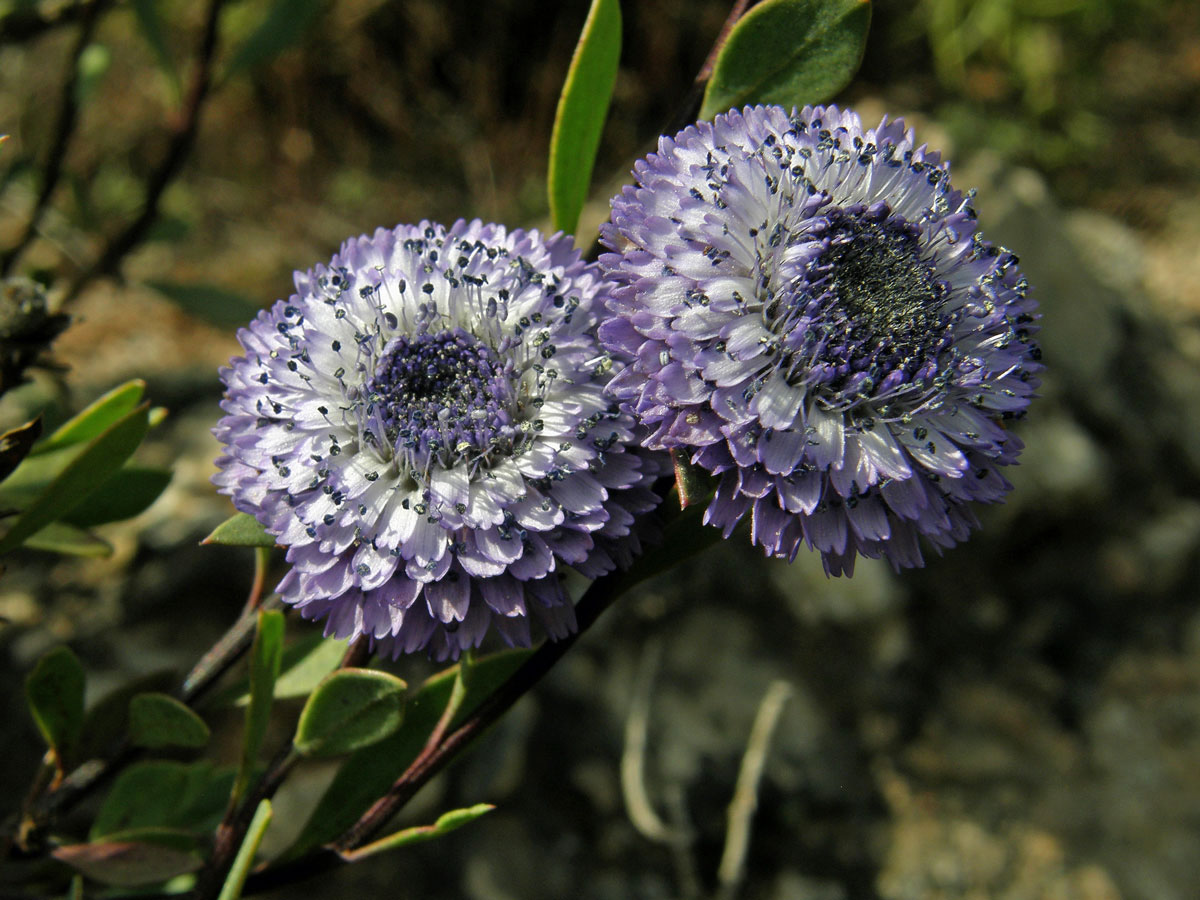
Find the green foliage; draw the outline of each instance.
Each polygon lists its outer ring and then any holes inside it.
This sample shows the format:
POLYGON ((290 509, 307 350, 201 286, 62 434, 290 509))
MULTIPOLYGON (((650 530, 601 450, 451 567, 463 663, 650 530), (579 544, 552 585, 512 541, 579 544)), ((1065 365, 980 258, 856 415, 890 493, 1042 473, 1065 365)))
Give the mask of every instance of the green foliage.
POLYGON ((54 522, 42 528, 23 542, 24 547, 67 555, 96 558, 109 556, 112 552, 112 545, 101 538, 83 529, 61 522, 54 522))
POLYGON ((256 764, 258 754, 268 726, 274 694, 274 686, 281 667, 284 631, 284 615, 279 610, 259 610, 257 628, 250 655, 250 699, 246 712, 240 767, 234 789, 234 799, 241 799, 256 764))
POLYGON ((111 65, 112 57, 111 50, 103 44, 93 43, 84 49, 78 60, 78 76, 75 88, 75 100, 81 106, 91 98, 111 65))
POLYGON ((433 825, 411 827, 400 831, 371 843, 354 852, 354 860, 358 860, 384 851, 408 846, 437 838, 474 821, 495 808, 493 804, 481 803, 470 807, 450 811, 440 816, 433 825))
POLYGON ((622 21, 619 0, 593 0, 587 19, 574 53, 558 104, 549 153, 548 190, 550 207, 554 228, 573 234, 589 190, 596 156, 615 82, 620 58, 622 21))
MULTIPOLYGON (((346 641, 334 638, 325 638, 317 633, 309 633, 284 649, 282 657, 280 673, 275 685, 274 696, 276 700, 307 697, 328 674, 338 667, 347 650, 346 641)), ((249 701, 249 681, 242 681, 225 692, 218 701, 219 705, 246 705, 249 701)))
POLYGON ((210 736, 209 728, 203 720, 184 704, 168 695, 160 693, 137 694, 130 702, 129 717, 130 737, 134 744, 152 749, 172 746, 194 748, 205 746, 210 736))
POLYGON ((301 714, 293 742, 297 752, 310 757, 325 757, 349 753, 377 743, 395 732, 403 721, 406 682, 392 675, 371 669, 345 668, 332 673, 314 690, 301 714))
POLYGON ((213 530, 201 543, 206 544, 216 544, 230 546, 274 547, 276 543, 274 537, 268 534, 252 515, 245 513, 237 513, 213 530))
POLYGON ((192 843, 173 834, 152 829, 100 842, 59 846, 52 851, 52 856, 91 879, 115 887, 133 888, 159 883, 179 875, 198 870, 204 862, 199 852, 192 843))
POLYGON ((175 59, 168 45, 160 12, 160 0, 130 0, 140 32, 152 51, 160 68, 167 77, 176 100, 182 93, 181 83, 175 59))
MULTIPOLYGON (((348 757, 323 795, 286 857, 295 858, 311 848, 335 839, 355 822, 378 797, 382 796, 419 753, 437 724, 458 682, 458 666, 453 666, 427 680, 408 701, 405 711, 405 726, 389 737, 348 757)), ((496 688, 523 664, 532 651, 512 650, 486 656, 473 661, 467 692, 451 727, 460 723, 496 688)))
MULTIPOLYGON (((23 510, 0 541, 0 553, 9 552, 22 544, 24 540, 49 524, 65 516, 102 483, 116 472, 138 447, 149 427, 148 404, 143 404, 120 418, 87 444, 63 466, 46 486, 23 510)), ((24 463, 10 478, 19 480, 24 463)))
POLYGON ((119 470, 88 495, 64 518, 65 522, 78 528, 89 528, 116 521, 132 518, 147 509, 161 494, 170 482, 172 475, 171 471, 128 466, 119 470))
POLYGON ((777 104, 789 109, 829 99, 848 83, 860 65, 864 52, 871 11, 869 0, 764 0, 739 20, 720 51, 706 89, 700 116, 706 120, 726 110, 750 104, 777 104))
POLYGON ((51 650, 40 659, 26 679, 25 691, 27 703, 36 725, 54 756, 57 766, 61 769, 66 758, 79 739, 84 717, 85 674, 79 660, 69 648, 61 646, 51 650))
POLYGON ((89 839, 93 841, 138 829, 149 828, 173 829, 199 837, 210 833, 222 819, 234 775, 233 769, 217 766, 205 761, 189 763, 167 760, 150 760, 133 764, 119 775, 105 799, 89 833, 89 839))
POLYGON ((273 816, 271 801, 265 798, 259 802, 246 834, 218 896, 218 900, 237 900, 240 896, 258 848, 273 816))
POLYGON ((98 436, 139 405, 142 400, 146 385, 141 379, 127 382, 106 393, 59 427, 44 441, 37 445, 33 452, 37 455, 86 442, 98 436))

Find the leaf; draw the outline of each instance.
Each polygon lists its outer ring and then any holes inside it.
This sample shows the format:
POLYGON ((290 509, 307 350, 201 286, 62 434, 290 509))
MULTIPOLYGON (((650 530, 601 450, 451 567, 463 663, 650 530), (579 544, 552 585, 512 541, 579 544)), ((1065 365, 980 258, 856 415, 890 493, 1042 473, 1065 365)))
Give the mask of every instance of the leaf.
POLYGON ((161 293, 189 314, 225 330, 244 326, 261 311, 261 306, 245 296, 216 285, 206 284, 188 284, 154 280, 145 282, 147 286, 161 293))
POLYGON ((88 528, 112 522, 130 519, 144 511, 155 502, 170 482, 172 475, 171 471, 129 466, 117 471, 75 507, 63 520, 80 528, 88 528))
POLYGON ((399 728, 403 720, 406 683, 395 676, 378 670, 346 668, 331 673, 313 692, 301 713, 293 743, 298 752, 308 757, 323 757, 344 754, 373 744, 389 736, 399 728))
POLYGON ((157 693, 147 693, 134 696, 130 702, 129 719, 130 737, 134 744, 154 749, 171 746, 195 748, 204 746, 211 735, 207 725, 198 715, 185 705, 167 694, 157 693))
POLYGON ((240 847, 220 892, 217 900, 238 900, 240 896, 258 848, 273 816, 270 799, 263 798, 256 809, 244 839, 240 847))
MULTIPOLYGON (((312 847, 332 841, 352 825, 391 785, 420 752, 444 710, 457 680, 459 666, 454 665, 428 679, 406 704, 404 727, 379 743, 357 751, 347 758, 321 798, 299 836, 282 858, 295 859, 312 847)), ((509 650, 476 659, 472 664, 467 694, 451 727, 461 723, 493 689, 509 677, 532 653, 528 650, 509 650)))
MULTIPOLYGON (((292 699, 306 696, 331 672, 339 666, 347 651, 347 644, 345 640, 334 638, 325 638, 318 634, 309 634, 285 649, 282 657, 280 674, 276 682, 274 694, 276 699, 292 699)), ((249 702, 249 691, 248 682, 233 685, 231 689, 213 702, 217 705, 233 705, 242 706, 249 702)))
POLYGON ((28 705, 39 731, 55 755, 58 767, 62 767, 64 759, 78 741, 83 723, 85 679, 83 667, 73 652, 65 646, 58 646, 42 656, 26 679, 25 690, 28 705))
POLYGON ((67 845, 53 849, 52 856, 95 881, 119 887, 137 887, 165 881, 177 875, 195 871, 201 867, 203 861, 199 852, 183 850, 161 844, 138 841, 123 841, 67 845))
POLYGON ((49 437, 34 449, 35 455, 64 447, 82 443, 95 438, 135 408, 141 401, 146 386, 143 380, 131 380, 100 397, 78 414, 63 424, 49 437))
POLYGON ((160 68, 166 75, 171 85, 173 93, 177 99, 182 93, 180 78, 174 58, 167 44, 160 12, 160 0, 131 0, 139 30, 154 54, 160 68))
POLYGON ((94 821, 89 834, 90 841, 109 839, 141 829, 169 829, 197 836, 204 836, 215 828, 223 816, 234 774, 228 767, 217 768, 208 762, 185 763, 169 760, 150 760, 133 764, 119 774, 94 821))
POLYGON ((160 670, 134 679, 117 687, 89 707, 85 715, 82 732, 77 751, 77 759, 86 760, 102 756, 119 740, 123 740, 128 732, 129 701, 139 693, 168 690, 175 685, 175 674, 166 670, 160 670))
POLYGON ((112 63, 112 52, 106 45, 93 43, 86 47, 78 57, 77 70, 77 79, 75 85, 75 101, 80 106, 84 105, 95 92, 112 63))
POLYGON ((777 104, 789 109, 827 100, 848 84, 862 61, 871 14, 870 0, 766 0, 748 11, 737 23, 717 57, 711 77, 706 88, 699 118, 707 120, 729 109, 752 104, 777 104))
POLYGON ((368 844, 353 851, 353 859, 357 861, 384 851, 403 847, 441 837, 477 819, 496 808, 493 804, 481 803, 468 808, 459 809, 448 812, 439 817, 433 825, 410 827, 368 844))
POLYGON ((40 415, 26 424, 10 430, 0 436, 0 481, 8 477, 30 452, 34 443, 41 434, 42 430, 42 421, 40 415))
POLYGON ((281 52, 298 43, 315 19, 323 4, 322 0, 275 0, 265 19, 238 49, 224 74, 224 78, 229 78, 241 71, 267 62, 281 52))
POLYGON ((275 547, 275 538, 267 533, 252 515, 239 512, 221 524, 200 543, 203 544, 215 544, 231 546, 275 547))
POLYGON ((142 404, 118 420, 91 441, 83 451, 67 465, 36 499, 23 511, 0 542, 0 553, 8 552, 20 545, 24 539, 50 523, 62 518, 119 468, 138 447, 148 428, 148 404, 142 404))
POLYGON ((706 501, 713 493, 715 486, 715 479, 704 470, 688 462, 685 452, 672 448, 670 455, 674 468, 676 482, 675 486, 681 510, 694 504, 706 501))
POLYGON ((554 228, 573 235, 589 190, 595 159, 613 91, 620 57, 622 20, 619 0, 593 0, 573 56, 558 104, 549 153, 548 194, 554 228))
POLYGON ((26 539, 22 545, 26 548, 82 557, 101 558, 111 556, 113 548, 111 544, 99 537, 77 527, 63 523, 57 522, 48 525, 26 539))
POLYGON ((233 793, 236 801, 248 785, 269 721, 275 686, 281 664, 284 630, 284 616, 280 610, 259 610, 257 628, 250 656, 250 701, 246 709, 241 761, 233 793))

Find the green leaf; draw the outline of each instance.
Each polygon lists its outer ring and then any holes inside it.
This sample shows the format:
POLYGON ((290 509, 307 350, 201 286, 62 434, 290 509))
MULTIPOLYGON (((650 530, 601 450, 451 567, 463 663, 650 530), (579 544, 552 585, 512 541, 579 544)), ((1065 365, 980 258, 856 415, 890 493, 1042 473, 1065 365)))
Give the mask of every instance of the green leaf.
POLYGON ((49 437, 35 448, 34 455, 89 441, 102 433, 135 408, 141 402, 146 386, 144 381, 132 380, 116 388, 99 398, 78 414, 63 424, 49 437))
POLYGON ((344 754, 376 743, 394 733, 400 726, 403 720, 406 683, 395 676, 378 670, 346 668, 331 673, 313 692, 301 713, 293 743, 298 753, 311 757, 323 757, 344 754))
POLYGON ((750 104, 777 104, 789 109, 827 100, 848 84, 862 61, 871 14, 870 0, 766 0, 748 11, 738 22, 719 53, 704 96, 700 117, 707 120, 724 111, 750 104))
POLYGON ((257 756, 268 727, 276 680, 281 666, 284 630, 284 616, 280 610, 259 610, 257 628, 250 656, 250 700, 246 711, 241 760, 234 792, 235 799, 240 798, 248 784, 257 761, 257 756))
POLYGON ((688 462, 685 451, 673 449, 669 452, 674 468, 676 482, 675 490, 682 510, 694 504, 707 501, 715 489, 715 479, 704 470, 688 462))
POLYGON ((106 840, 141 829, 168 829, 202 837, 215 828, 223 816, 234 774, 228 767, 217 768, 208 762, 185 763, 169 760, 150 760, 132 764, 119 774, 94 821, 89 834, 90 841, 106 840))
POLYGON ((129 719, 130 737, 134 744, 154 749, 171 746, 195 748, 205 746, 210 736, 210 731, 207 725, 198 715, 185 705, 167 694, 157 693, 147 693, 134 696, 130 702, 129 719))
POLYGON ((395 849, 438 838, 468 824, 496 808, 493 804, 481 803, 468 808, 459 809, 448 812, 439 817, 433 825, 410 827, 361 847, 353 852, 354 861, 388 850, 395 849))
POLYGON ((23 511, 0 542, 0 553, 8 552, 17 547, 28 537, 52 522, 63 518, 104 481, 115 472, 138 447, 148 428, 148 404, 143 404, 119 419, 91 441, 23 511))
POLYGON ((101 883, 121 887, 137 887, 159 883, 181 874, 196 871, 202 866, 203 859, 199 852, 192 850, 183 850, 164 844, 142 841, 105 842, 67 845, 55 848, 50 855, 88 877, 101 883))
POLYGON ((160 692, 169 690, 177 683, 175 674, 167 670, 161 670, 134 679, 119 686, 88 707, 85 715, 82 732, 76 755, 78 759, 85 760, 103 756, 119 741, 124 739, 128 732, 129 704, 132 697, 145 692, 160 692))
POLYGON ((77 527, 63 523, 51 523, 26 539, 23 543, 26 548, 82 557, 101 558, 111 556, 113 548, 111 544, 99 537, 77 527))
POLYGON ((28 706, 38 728, 61 768, 66 757, 78 741, 83 723, 85 679, 83 667, 73 652, 64 645, 51 650, 40 659, 26 679, 25 689, 28 706))
POLYGON ((224 78, 228 78, 243 70, 264 64, 283 51, 298 43, 314 21, 323 4, 322 0, 275 0, 265 19, 239 48, 225 72, 224 78))
POLYGON ((88 528, 112 522, 129 519, 141 513, 157 500, 170 482, 172 475, 171 471, 129 466, 117 471, 81 502, 63 520, 80 528, 88 528))
POLYGON ((238 900, 241 896, 242 890, 259 846, 272 818, 272 806, 270 800, 263 798, 256 809, 244 839, 240 847, 220 892, 217 900, 238 900))
POLYGON ((174 58, 167 44, 160 12, 160 0, 130 0, 140 33, 151 49, 161 69, 167 77, 176 98, 182 94, 181 82, 174 58))
MULTIPOLYGON (((339 666, 347 651, 347 644, 345 640, 334 638, 325 638, 318 634, 308 634, 286 648, 283 653, 280 675, 276 682, 274 694, 276 699, 292 699, 306 696, 331 672, 339 666)), ((213 701, 216 706, 229 705, 242 706, 249 702, 249 691, 248 680, 232 686, 229 691, 213 701)))
POLYGON ((30 452, 34 443, 41 434, 42 428, 42 421, 40 416, 29 422, 6 432, 0 436, 0 481, 8 477, 30 452))
MULTIPOLYGON (((348 757, 323 795, 297 839, 284 855, 284 860, 297 858, 313 847, 332 841, 347 829, 382 795, 417 756, 437 724, 456 684, 459 665, 454 665, 427 680, 406 704, 404 727, 379 743, 357 751, 348 757)), ((501 683, 520 667, 533 651, 509 650, 476 659, 472 664, 467 694, 451 727, 456 727, 501 683)))
POLYGON ((153 280, 145 284, 168 298, 190 315, 226 330, 244 326, 261 311, 261 306, 245 296, 212 284, 187 284, 153 280))
POLYGON ((549 158, 548 185, 549 204, 554 228, 573 234, 589 190, 595 161, 617 74, 620 55, 622 21, 619 0, 593 0, 573 56, 559 101, 552 133, 549 158))
POLYGON ((245 513, 237 513, 213 530, 201 543, 233 546, 275 547, 275 538, 267 533, 252 515, 245 513))

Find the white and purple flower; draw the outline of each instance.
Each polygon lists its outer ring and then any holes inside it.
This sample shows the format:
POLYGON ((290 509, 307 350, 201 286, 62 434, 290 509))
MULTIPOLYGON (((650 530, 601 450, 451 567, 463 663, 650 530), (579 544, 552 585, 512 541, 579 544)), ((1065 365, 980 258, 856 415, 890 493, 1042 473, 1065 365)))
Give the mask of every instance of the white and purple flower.
POLYGON ((972 195, 955 191, 939 154, 917 145, 900 120, 865 129, 856 114, 830 105, 789 114, 780 107, 753 107, 687 128, 635 166, 636 182, 615 199, 601 263, 615 283, 600 341, 627 365, 609 388, 651 431, 646 447, 675 450, 720 478, 705 520, 729 533, 748 516, 753 540, 773 556, 793 558, 804 542, 820 551, 830 574, 851 573, 856 554, 886 558, 896 567, 921 565, 920 536, 940 549, 963 539, 975 523, 971 503, 999 501, 1010 487, 998 468, 1015 462, 1022 445, 1004 423, 1023 414, 1037 386, 1036 310, 1013 253, 985 242, 976 230, 972 195))
POLYGON ((663 467, 654 455, 632 446, 635 419, 604 393, 614 367, 596 338, 601 282, 596 267, 584 264, 569 237, 460 221, 450 228, 425 222, 348 240, 330 263, 296 275, 296 293, 263 312, 239 336, 246 353, 221 372, 227 389, 215 435, 226 445, 214 482, 283 544, 292 567, 277 589, 308 618, 327 619, 327 633, 352 639, 366 634, 380 651, 394 655, 425 648, 441 659, 478 644, 492 626, 512 645, 529 645, 531 620, 554 639, 574 630, 574 611, 561 583, 564 562, 591 578, 627 563, 640 548, 634 519, 658 502, 648 487, 663 467))

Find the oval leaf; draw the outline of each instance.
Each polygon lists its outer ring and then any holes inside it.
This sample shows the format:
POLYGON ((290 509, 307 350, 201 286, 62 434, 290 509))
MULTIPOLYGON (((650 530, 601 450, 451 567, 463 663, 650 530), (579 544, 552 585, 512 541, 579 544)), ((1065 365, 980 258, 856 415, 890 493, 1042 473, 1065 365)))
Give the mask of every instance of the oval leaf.
POLYGON ((40 659, 26 680, 26 697, 29 708, 36 724, 48 745, 55 754, 60 766, 65 755, 78 741, 83 720, 85 679, 84 669, 75 655, 68 647, 60 646, 51 650, 40 659))
POLYGON ((719 53, 705 92, 700 117, 707 120, 728 109, 753 104, 777 104, 789 109, 827 100, 848 84, 862 61, 870 19, 870 0, 764 0, 739 20, 719 53))
POLYGON ((172 477, 171 471, 136 467, 128 467, 119 470, 91 493, 63 519, 70 524, 82 528, 89 528, 108 523, 132 518, 147 509, 164 491, 172 477))
POLYGON ((595 160, 617 73, 620 54, 622 21, 619 0, 593 0, 591 7, 573 56, 559 101, 551 139, 548 179, 549 202, 554 228, 573 234, 589 190, 595 160))
POLYGON ((150 760, 131 765, 119 775, 105 799, 89 833, 89 840, 117 839, 143 829, 165 829, 197 836, 208 834, 218 824, 226 808, 234 773, 228 768, 218 768, 207 762, 184 763, 167 760, 150 760))
POLYGON ((144 381, 132 380, 115 388, 95 401, 78 414, 63 424, 33 451, 37 454, 88 441, 100 434, 140 404, 146 386, 144 381))
POLYGON ((405 682, 390 674, 374 670, 347 668, 333 673, 316 688, 302 711, 294 740, 295 750, 306 756, 331 756, 350 752, 383 740, 398 729, 403 719, 405 682))
POLYGON ((23 547, 76 556, 98 558, 110 556, 113 549, 111 544, 99 537, 79 528, 62 523, 51 523, 23 541, 23 547))
POLYGON ((233 546, 273 547, 276 543, 274 537, 267 533, 252 515, 245 513, 237 513, 213 530, 201 543, 233 546))
POLYGON ((131 740, 138 745, 150 748, 158 748, 170 746, 195 748, 206 745, 210 735, 209 727, 198 715, 181 702, 168 695, 159 693, 147 693, 135 696, 130 702, 129 717, 129 728, 131 740))
POLYGON ((20 515, 0 542, 0 553, 7 552, 19 546, 28 537, 52 522, 62 518, 118 469, 138 447, 148 428, 148 404, 143 404, 118 420, 89 443, 30 504, 20 515))
MULTIPOLYGON (((441 717, 458 681, 459 665, 454 665, 428 679, 406 705, 404 727, 383 741, 356 752, 342 763, 333 781, 322 796, 299 836, 282 858, 295 859, 311 848, 334 840, 354 823, 390 786, 419 753, 441 717)), ((471 678, 451 728, 457 727, 498 685, 512 675, 531 655, 531 650, 507 650, 474 660, 471 666, 471 678)))
POLYGON ((98 882, 119 887, 135 887, 162 882, 179 875, 198 870, 204 861, 199 853, 161 844, 141 841, 122 841, 68 845, 56 848, 52 853, 53 857, 98 882))

